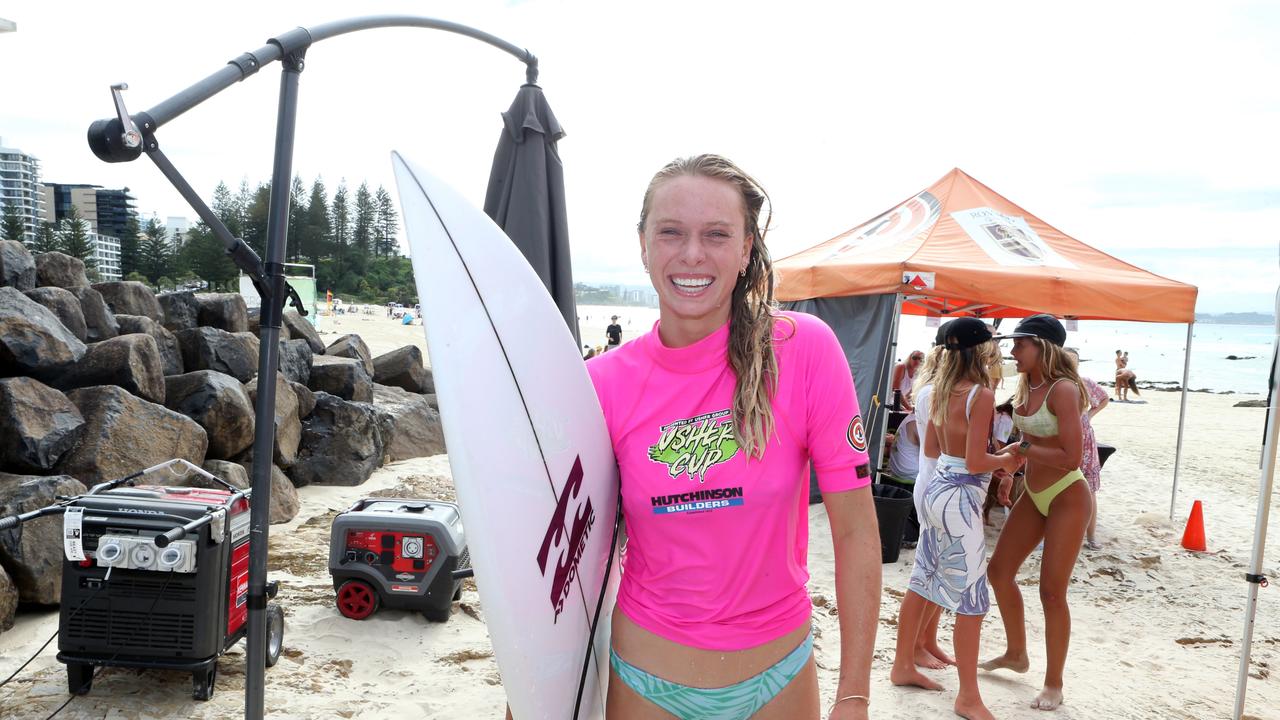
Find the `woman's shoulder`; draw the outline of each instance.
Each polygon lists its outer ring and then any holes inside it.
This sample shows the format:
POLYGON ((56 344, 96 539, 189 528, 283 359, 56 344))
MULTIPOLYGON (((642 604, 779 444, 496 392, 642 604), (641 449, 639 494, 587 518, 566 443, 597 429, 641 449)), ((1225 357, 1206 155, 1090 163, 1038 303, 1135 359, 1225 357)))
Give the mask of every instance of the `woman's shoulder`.
POLYGON ((812 314, 796 311, 780 310, 773 313, 774 321, 774 337, 776 341, 822 342, 829 339, 836 340, 834 330, 822 319, 812 314))
POLYGON ((618 376, 632 372, 636 367, 649 361, 649 357, 643 346, 648 339, 649 332, 613 349, 606 351, 591 358, 586 361, 586 367, 593 382, 598 385, 618 376))

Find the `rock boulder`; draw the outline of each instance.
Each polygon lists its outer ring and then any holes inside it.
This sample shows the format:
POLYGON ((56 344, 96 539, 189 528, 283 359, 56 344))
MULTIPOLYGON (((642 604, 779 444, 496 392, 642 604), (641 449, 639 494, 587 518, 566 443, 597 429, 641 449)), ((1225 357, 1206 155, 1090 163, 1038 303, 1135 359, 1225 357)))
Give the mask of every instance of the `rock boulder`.
POLYGON ((246 382, 256 376, 258 359, 258 339, 247 333, 230 333, 216 328, 200 327, 193 329, 177 331, 176 335, 182 351, 184 369, 188 371, 201 370, 214 370, 234 377, 242 382, 246 382))
POLYGON ((38 288, 48 286, 61 288, 82 287, 89 286, 84 262, 77 258, 58 252, 48 252, 35 255, 38 288))
POLYGON ((303 339, 295 340, 281 340, 279 344, 278 365, 280 371, 291 381, 300 383, 305 385, 309 382, 311 369, 313 362, 313 353, 307 341, 303 339))
POLYGON ((98 291, 88 286, 73 286, 66 289, 75 295, 80 303, 87 330, 86 335, 86 342, 97 342, 115 337, 119 334, 117 322, 102 296, 98 291))
POLYGON ((137 333, 149 335, 155 340, 159 350, 165 376, 182 374, 184 370, 181 349, 175 335, 158 322, 145 316, 122 315, 115 315, 121 334, 133 334, 137 333))
POLYGON ((0 287, 0 376, 29 375, 44 378, 55 377, 82 358, 87 348, 51 311, 12 287, 0 287))
POLYGON ((164 315, 160 305, 151 289, 143 283, 136 281, 116 281, 112 282, 95 283, 92 287, 100 293, 114 315, 124 314, 147 317, 158 322, 163 322, 164 315))
POLYGON ((84 420, 79 411, 62 393, 30 377, 0 378, 0 447, 0 466, 22 471, 38 473, 50 471, 67 451, 76 445, 83 431, 84 420))
POLYGON ((374 382, 379 384, 398 387, 414 393, 434 393, 434 383, 430 370, 424 367, 422 351, 418 346, 408 345, 379 356, 373 359, 374 370, 373 375, 374 382))
POLYGON ((303 425, 302 439, 297 461, 288 474, 295 485, 319 484, 353 486, 363 484, 381 463, 384 455, 384 446, 376 409, 368 403, 350 402, 321 391, 316 396, 316 408, 303 425))
POLYGON ((68 389, 110 384, 119 386, 145 400, 156 403, 163 403, 165 397, 164 378, 164 366, 156 340, 149 335, 136 333, 119 336, 91 345, 81 360, 51 382, 59 388, 68 389))
POLYGON ((308 387, 315 391, 328 393, 349 401, 362 402, 371 402, 373 398, 372 393, 372 380, 359 360, 321 355, 314 356, 308 387))
POLYGON ((176 333, 182 330, 198 328, 198 318, 199 306, 193 291, 180 291, 160 294, 156 298, 164 314, 162 322, 166 329, 176 333))
POLYGON ((211 370, 199 370, 193 372, 164 378, 166 407, 193 419, 204 431, 208 437, 207 457, 226 460, 237 456, 253 443, 254 429, 254 407, 242 384, 231 376, 211 370))
POLYGON ((324 355, 338 357, 342 357, 359 360, 362 364, 371 379, 374 374, 374 366, 370 352, 364 341, 357 334, 347 334, 340 337, 326 348, 324 355))
MULTIPOLYGON (((55 605, 61 600, 61 572, 63 563, 62 520, 61 516, 50 516, 27 522, 15 529, 0 532, 0 563, 8 570, 17 588, 20 602, 44 605, 55 605)), ((75 478, 64 475, 46 477, 0 474, 0 517, 28 512, 53 504, 60 495, 74 495, 86 492, 86 486, 75 478)))
POLYGON ((286 309, 283 313, 283 325, 288 328, 290 338, 297 339, 305 339, 315 355, 325 354, 325 346, 314 327, 308 319, 301 316, 296 310, 286 309))
POLYGON ((36 287, 23 293, 30 299, 50 310, 75 337, 83 342, 87 337, 87 328, 81 305, 75 295, 62 287, 36 287))
POLYGON ((31 254, 22 242, 11 240, 0 240, 0 286, 6 286, 14 288, 19 291, 26 291, 36 287, 36 264, 31 254))
POLYGON ((246 303, 239 293, 203 293, 194 295, 197 306, 197 321, 199 325, 218 328, 232 333, 249 332, 246 303))
POLYGON ((120 477, 174 458, 181 458, 198 465, 203 463, 208 445, 207 433, 194 420, 160 405, 138 398, 121 388, 112 386, 97 386, 70 391, 67 396, 80 411, 86 423, 81 441, 77 447, 67 452, 54 470, 73 476, 90 485, 120 477))
POLYGON ((400 388, 374 384, 374 404, 384 442, 384 456, 388 463, 416 457, 425 457, 445 453, 444 437, 439 413, 431 407, 425 396, 409 392, 400 388))
MULTIPOLYGON (((290 383, 281 373, 277 373, 275 393, 275 435, 273 460, 276 464, 287 468, 293 465, 296 460, 301 436, 301 425, 298 398, 290 383)), ((257 402, 257 378, 247 384, 245 388, 255 409, 257 402)))

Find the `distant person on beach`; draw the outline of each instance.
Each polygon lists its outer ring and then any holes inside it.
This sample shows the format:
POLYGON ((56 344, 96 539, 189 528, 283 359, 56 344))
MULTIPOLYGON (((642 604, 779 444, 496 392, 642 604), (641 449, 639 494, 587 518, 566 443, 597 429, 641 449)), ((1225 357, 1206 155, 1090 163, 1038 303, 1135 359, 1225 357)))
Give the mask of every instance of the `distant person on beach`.
POLYGON ((1129 359, 1127 351, 1116 350, 1116 375, 1115 380, 1116 400, 1123 402, 1128 402, 1128 393, 1131 389, 1135 395, 1140 395, 1136 382, 1136 373, 1128 367, 1129 359))
POLYGON ((585 354, 583 359, 590 359, 596 356, 596 352, 595 349, 588 345, 584 345, 585 354))
POLYGON ((1063 701, 1063 676, 1071 630, 1071 620, 1066 595, 1093 507, 1092 496, 1080 468, 1083 445, 1082 412, 1090 403, 1078 374, 1076 360, 1062 348, 1068 334, 1060 322, 1050 315, 1034 315, 1023 320, 1008 337, 1015 338, 1012 353, 1021 377, 1014 398, 1014 426, 1023 435, 1020 443, 1007 445, 1003 450, 1015 452, 1026 461, 1025 492, 1013 505, 991 557, 987 573, 998 604, 1006 636, 1006 652, 982 664, 985 670, 1008 669, 1021 673, 1029 669, 1023 600, 1015 578, 1026 558, 1043 541, 1039 583, 1039 592, 1044 612, 1047 662, 1043 688, 1031 704, 1032 709, 1053 710, 1063 701))
POLYGON ((618 460, 627 546, 612 625, 607 717, 614 718, 784 718, 867 719, 870 673, 881 594, 880 551, 865 430, 848 364, 834 332, 815 316, 773 309, 771 266, 760 216, 767 197, 757 182, 722 156, 703 155, 671 162, 653 177, 644 195, 638 228, 641 260, 659 297, 659 320, 649 332, 588 362, 618 460), (809 467, 815 469, 831 527, 840 633, 823 639, 839 647, 840 678, 831 708, 820 707, 807 579, 809 467))
POLYGON ((961 684, 953 707, 957 715, 974 720, 994 719, 982 700, 977 681, 979 643, 982 622, 990 606, 986 569, 986 543, 980 511, 993 470, 1000 468, 1012 472, 1021 462, 1008 447, 997 454, 988 452, 994 405, 990 368, 1002 360, 990 328, 979 319, 964 317, 951 322, 934 376, 930 410, 925 427, 925 447, 938 454, 937 466, 924 496, 921 534, 908 587, 900 612, 895 656, 890 678, 895 685, 911 685, 931 690, 942 690, 942 686, 915 669, 914 654, 921 618, 929 602, 956 613, 954 637, 955 661, 961 684))
MULTIPOLYGON (((1095 537, 1097 517, 1097 494, 1100 488, 1100 480, 1101 466, 1095 432, 1091 423, 1092 418, 1108 405, 1109 399, 1107 392, 1092 379, 1082 375, 1080 377, 1089 400, 1088 406, 1082 417, 1083 446, 1081 468, 1091 492, 1093 506, 1086 534, 1085 547, 1090 550, 1099 550, 1102 546, 1097 543, 1095 537)), ((1078 352, 1072 348, 1067 351, 1078 361, 1078 352)))
POLYGON ((907 361, 897 364, 894 369, 892 388, 901 395, 901 410, 911 412, 915 406, 911 397, 913 386, 914 376, 924 359, 924 353, 917 350, 910 353, 907 361))
POLYGON ((606 329, 607 342, 605 351, 616 349, 621 343, 622 328, 617 322, 619 316, 615 315, 611 319, 611 323, 606 329))

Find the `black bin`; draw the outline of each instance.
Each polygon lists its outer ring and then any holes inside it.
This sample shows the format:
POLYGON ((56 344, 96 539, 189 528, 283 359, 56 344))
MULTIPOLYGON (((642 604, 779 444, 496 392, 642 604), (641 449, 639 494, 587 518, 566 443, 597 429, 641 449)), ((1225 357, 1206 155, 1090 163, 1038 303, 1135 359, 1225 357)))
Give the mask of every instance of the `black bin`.
POLYGON ((878 483, 871 486, 879 528, 882 556, 882 563, 896 563, 899 557, 908 516, 913 507, 912 493, 900 487, 878 483))

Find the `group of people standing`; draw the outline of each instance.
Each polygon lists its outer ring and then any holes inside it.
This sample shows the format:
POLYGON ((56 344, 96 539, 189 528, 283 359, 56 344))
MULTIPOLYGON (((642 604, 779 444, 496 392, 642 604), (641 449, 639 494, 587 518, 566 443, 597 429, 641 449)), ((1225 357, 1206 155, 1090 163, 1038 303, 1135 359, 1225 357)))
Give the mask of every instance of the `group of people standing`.
MULTIPOLYGON (((620 471, 622 572, 612 624, 607 717, 741 720, 747 718, 861 720, 870 717, 872 659, 882 591, 879 535, 872 496, 867 434, 845 353, 831 328, 812 315, 778 310, 773 297, 774 273, 766 244, 768 195, 755 179, 721 155, 703 155, 671 161, 652 178, 644 194, 637 229, 639 258, 659 297, 659 319, 647 333, 588 362, 620 471), (837 693, 822 704, 819 697, 808 581, 810 471, 817 477, 831 531, 839 634, 823 638, 839 662, 837 693)), ((1019 444, 988 446, 994 411, 992 372, 1001 359, 995 336, 976 318, 952 321, 921 369, 931 380, 905 395, 923 421, 923 460, 934 464, 919 499, 926 527, 902 610, 893 682, 937 687, 915 668, 917 646, 944 608, 957 614, 954 660, 931 639, 922 647, 937 663, 956 662, 962 686, 954 708, 967 718, 991 718, 977 689, 978 641, 992 588, 1004 616, 1008 649, 984 668, 1028 669, 1021 596, 1013 574, 1043 538, 1042 586, 1050 664, 1036 706, 1050 710, 1060 702, 1070 622, 1064 595, 1092 502, 1080 472, 1084 395, 1074 361, 1062 350, 1065 332, 1053 318, 1039 316, 1025 320, 1011 336, 1021 377, 1013 420, 1023 433, 1019 444), (1014 505, 990 564, 986 559, 980 514, 991 471, 1025 469, 1027 494, 1014 505)))
POLYGON ((913 372, 912 415, 905 421, 919 438, 914 498, 921 528, 913 569, 900 610, 895 658, 890 677, 893 683, 940 691, 943 687, 917 669, 956 666, 961 684, 953 708, 965 718, 993 718, 983 702, 977 680, 978 669, 1026 672, 1029 668, 1023 602, 1015 574, 1033 550, 1043 546, 1039 587, 1044 613, 1048 661, 1043 687, 1031 707, 1050 711, 1062 703, 1063 674, 1070 634, 1070 615, 1065 596, 1083 538, 1093 544, 1092 528, 1096 520, 1097 452, 1087 420, 1106 404, 1106 393, 1078 373, 1076 354, 1063 346, 1068 335, 1061 323, 1050 315, 1035 315, 1020 322, 1013 333, 999 336, 977 318, 960 318, 941 325, 933 348, 913 372), (1002 372, 998 340, 1010 339, 1020 381, 1006 415, 1019 440, 1005 443, 994 391, 1002 372), (979 664, 978 641, 992 590, 1001 609, 1007 646, 1003 654, 979 664), (1011 508, 991 558, 987 557, 983 509, 994 479, 997 502, 1011 508), (943 608, 955 614, 954 658, 941 649, 936 638, 938 618, 943 608), (1015 496, 1014 479, 1021 470, 1023 491, 1015 496))

